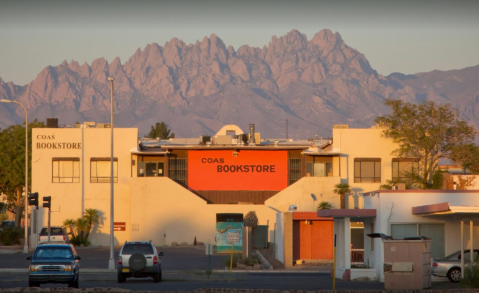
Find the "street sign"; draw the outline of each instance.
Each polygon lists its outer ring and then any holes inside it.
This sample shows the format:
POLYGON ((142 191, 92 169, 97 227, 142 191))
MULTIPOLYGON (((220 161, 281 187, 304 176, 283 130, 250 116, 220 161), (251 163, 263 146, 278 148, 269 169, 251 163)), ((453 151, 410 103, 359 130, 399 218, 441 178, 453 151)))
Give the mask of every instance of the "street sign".
POLYGON ((126 223, 124 222, 114 222, 114 231, 126 231, 126 223))
POLYGON ((228 233, 227 236, 227 243, 230 244, 237 242, 239 242, 240 237, 240 233, 236 232, 237 233, 228 233))

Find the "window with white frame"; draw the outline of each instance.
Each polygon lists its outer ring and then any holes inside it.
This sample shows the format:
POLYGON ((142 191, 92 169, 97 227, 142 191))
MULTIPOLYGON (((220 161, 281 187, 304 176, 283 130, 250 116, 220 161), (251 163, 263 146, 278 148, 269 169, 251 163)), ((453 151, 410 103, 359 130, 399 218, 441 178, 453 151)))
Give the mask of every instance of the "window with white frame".
POLYGON ((80 183, 80 158, 52 158, 52 183, 80 183))
MULTIPOLYGON (((110 183, 111 173, 111 158, 91 158, 90 167, 90 183, 110 183)), ((118 182, 118 159, 114 157, 113 168, 113 182, 116 183, 118 182)))

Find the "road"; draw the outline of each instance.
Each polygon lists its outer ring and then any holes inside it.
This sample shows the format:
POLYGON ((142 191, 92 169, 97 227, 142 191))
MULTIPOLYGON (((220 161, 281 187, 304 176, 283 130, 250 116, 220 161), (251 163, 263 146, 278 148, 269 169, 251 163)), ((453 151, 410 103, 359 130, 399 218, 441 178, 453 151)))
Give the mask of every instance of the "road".
MULTIPOLYGON (((208 280, 203 276, 201 280, 187 279, 180 275, 166 275, 162 283, 154 283, 150 278, 140 279, 128 279, 126 283, 119 284, 115 281, 108 280, 100 281, 93 281, 98 277, 84 275, 80 283, 80 288, 107 287, 128 289, 138 291, 153 290, 170 291, 177 291, 182 290, 189 291, 204 288, 229 288, 252 289, 303 290, 332 290, 332 280, 328 274, 322 273, 252 273, 248 274, 234 274, 234 277, 227 280, 217 280, 212 275, 212 280, 208 280)), ((336 280, 336 289, 341 290, 351 290, 355 289, 368 290, 384 290, 384 283, 374 282, 348 282, 336 280)), ((10 280, 3 275, 0 284, 0 288, 26 287, 28 285, 27 280, 27 275, 24 275, 22 279, 17 276, 13 276, 10 280)), ((64 287, 67 285, 57 284, 59 285, 47 284, 40 287, 64 287)))

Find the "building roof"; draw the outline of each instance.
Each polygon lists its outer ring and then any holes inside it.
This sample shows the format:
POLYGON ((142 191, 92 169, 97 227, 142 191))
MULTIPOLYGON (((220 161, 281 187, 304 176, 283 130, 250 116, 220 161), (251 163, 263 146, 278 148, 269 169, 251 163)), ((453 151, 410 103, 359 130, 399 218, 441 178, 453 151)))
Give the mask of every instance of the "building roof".
POLYGON ((346 217, 357 218, 367 218, 376 217, 376 209, 328 209, 324 210, 318 210, 317 212, 317 216, 320 217, 325 217, 342 218, 346 217))

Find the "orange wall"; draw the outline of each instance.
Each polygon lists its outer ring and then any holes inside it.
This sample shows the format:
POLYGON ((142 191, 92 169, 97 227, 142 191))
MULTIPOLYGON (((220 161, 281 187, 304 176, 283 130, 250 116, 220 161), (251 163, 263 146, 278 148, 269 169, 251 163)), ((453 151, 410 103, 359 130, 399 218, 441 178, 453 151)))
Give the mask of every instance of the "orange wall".
POLYGON ((188 184, 191 189, 196 190, 284 190, 287 186, 287 176, 288 178, 287 162, 288 156, 286 151, 281 151, 237 150, 237 157, 233 156, 233 150, 215 150, 211 151, 189 151, 188 156, 188 184))

